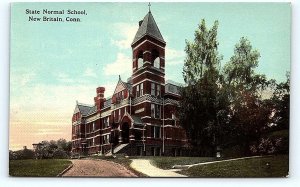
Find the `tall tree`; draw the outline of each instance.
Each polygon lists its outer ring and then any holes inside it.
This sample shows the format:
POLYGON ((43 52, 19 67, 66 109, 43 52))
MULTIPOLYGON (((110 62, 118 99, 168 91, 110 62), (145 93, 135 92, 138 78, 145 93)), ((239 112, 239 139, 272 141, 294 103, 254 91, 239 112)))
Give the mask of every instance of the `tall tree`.
POLYGON ((181 94, 182 98, 179 113, 179 118, 184 128, 186 129, 188 137, 198 155, 211 155, 214 151, 215 146, 217 142, 216 138, 220 130, 217 116, 220 102, 218 101, 219 97, 218 98, 220 84, 219 83, 219 70, 221 58, 217 51, 218 47, 217 35, 218 23, 216 20, 211 29, 206 28, 205 20, 202 20, 195 32, 195 38, 193 42, 186 41, 186 46, 185 51, 187 55, 185 61, 183 69, 183 74, 184 80, 187 86, 181 89, 181 94))
POLYGON ((268 123, 271 112, 270 104, 262 99, 262 90, 265 90, 270 82, 266 79, 265 75, 256 74, 255 69, 258 65, 260 54, 257 50, 253 50, 250 42, 246 38, 242 37, 239 42, 235 47, 234 54, 230 59, 230 60, 224 67, 224 72, 226 87, 228 90, 228 99, 230 103, 230 109, 229 113, 230 121, 229 125, 234 133, 232 133, 233 137, 229 137, 236 143, 239 143, 244 151, 245 155, 249 150, 249 143, 256 140, 260 137, 261 132, 268 123))

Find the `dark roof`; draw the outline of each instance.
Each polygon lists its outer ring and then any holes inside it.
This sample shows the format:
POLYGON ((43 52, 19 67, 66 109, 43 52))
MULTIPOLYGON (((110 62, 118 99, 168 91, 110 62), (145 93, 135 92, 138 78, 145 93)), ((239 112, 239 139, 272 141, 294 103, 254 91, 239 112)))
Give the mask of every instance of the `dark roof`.
POLYGON ((85 116, 89 114, 90 112, 94 107, 92 106, 80 103, 78 103, 78 107, 81 114, 85 116))
POLYGON ((88 115, 92 114, 96 112, 97 112, 97 108, 98 107, 94 106, 92 107, 91 107, 88 113, 88 115))
POLYGON ((154 19, 150 11, 149 11, 147 15, 144 18, 141 24, 140 25, 138 30, 132 43, 132 45, 138 41, 139 40, 146 35, 150 36, 164 43, 166 43, 165 42, 154 19))
POLYGON ((109 98, 105 101, 104 102, 104 107, 102 108, 106 108, 110 106, 111 106, 111 100, 113 99, 109 98))

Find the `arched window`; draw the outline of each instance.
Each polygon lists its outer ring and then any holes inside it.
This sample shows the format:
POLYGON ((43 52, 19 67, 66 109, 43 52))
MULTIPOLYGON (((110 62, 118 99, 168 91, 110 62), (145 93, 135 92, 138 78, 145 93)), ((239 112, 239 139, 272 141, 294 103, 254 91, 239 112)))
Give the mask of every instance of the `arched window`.
POLYGON ((160 68, 160 63, 159 52, 157 50, 153 50, 152 52, 153 66, 156 68, 160 68))
POLYGON ((138 69, 142 67, 143 65, 143 60, 144 62, 143 57, 143 51, 140 51, 138 54, 137 58, 138 58, 137 62, 138 60, 137 67, 138 69))

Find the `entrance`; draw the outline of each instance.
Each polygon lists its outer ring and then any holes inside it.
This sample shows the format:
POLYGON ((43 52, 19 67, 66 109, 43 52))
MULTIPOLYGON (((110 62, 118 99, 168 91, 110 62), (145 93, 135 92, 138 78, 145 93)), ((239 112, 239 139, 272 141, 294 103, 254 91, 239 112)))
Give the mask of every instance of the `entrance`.
POLYGON ((122 124, 122 137, 123 143, 129 143, 129 124, 126 122, 122 124))

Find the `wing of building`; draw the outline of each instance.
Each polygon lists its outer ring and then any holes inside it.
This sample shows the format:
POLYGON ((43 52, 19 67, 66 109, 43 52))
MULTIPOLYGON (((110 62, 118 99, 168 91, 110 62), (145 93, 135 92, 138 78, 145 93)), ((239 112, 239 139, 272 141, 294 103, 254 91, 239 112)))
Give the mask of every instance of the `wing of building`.
POLYGON ((72 120, 72 152, 83 154, 104 154, 108 155, 116 153, 123 153, 129 155, 171 155, 175 156, 182 155, 186 152, 188 145, 185 131, 178 122, 176 115, 180 100, 179 89, 180 85, 173 81, 165 81, 165 49, 166 43, 163 38, 150 10, 146 16, 139 23, 139 28, 131 45, 133 57, 132 63, 128 62, 132 67, 132 75, 125 83, 120 77, 112 96, 105 99, 105 87, 97 87, 93 106, 82 104, 77 101, 72 120))

